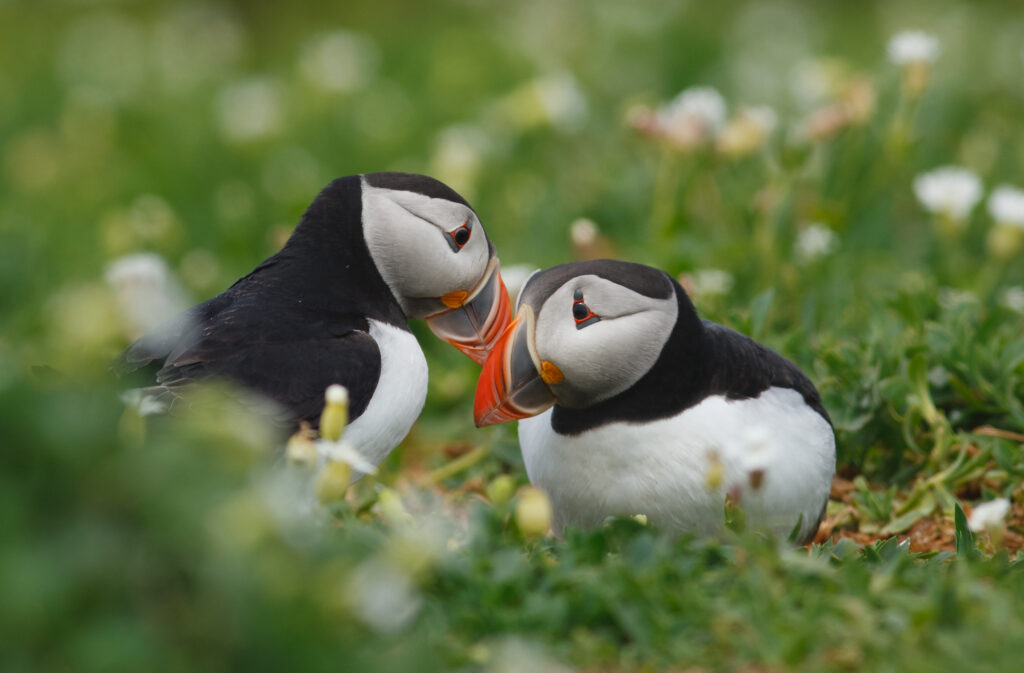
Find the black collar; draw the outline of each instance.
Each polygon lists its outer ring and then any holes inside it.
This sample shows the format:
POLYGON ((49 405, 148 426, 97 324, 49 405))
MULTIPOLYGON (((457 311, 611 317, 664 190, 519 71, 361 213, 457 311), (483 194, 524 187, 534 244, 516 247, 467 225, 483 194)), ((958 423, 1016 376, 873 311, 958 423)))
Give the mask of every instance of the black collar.
POLYGON ((717 324, 700 320, 692 304, 681 287, 673 279, 679 308, 677 322, 657 361, 641 379, 620 394, 584 409, 570 409, 556 404, 551 417, 552 428, 561 435, 576 435, 612 422, 641 423, 675 416, 712 395, 722 395, 730 399, 754 399, 770 387, 790 388, 800 393, 808 405, 831 422, 815 387, 796 365, 750 338, 717 324))

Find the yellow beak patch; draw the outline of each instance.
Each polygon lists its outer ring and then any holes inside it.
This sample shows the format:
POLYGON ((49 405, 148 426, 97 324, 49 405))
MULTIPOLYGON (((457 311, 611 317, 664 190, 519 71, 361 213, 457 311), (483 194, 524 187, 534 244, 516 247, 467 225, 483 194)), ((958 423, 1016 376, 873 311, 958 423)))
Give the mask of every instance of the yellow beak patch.
POLYGON ((444 305, 452 309, 461 307, 465 302, 468 296, 468 292, 459 290, 445 295, 441 297, 441 300, 444 305))
POLYGON ((564 376, 560 369, 552 362, 546 360, 541 363, 540 376, 545 383, 550 385, 559 383, 564 380, 564 376))

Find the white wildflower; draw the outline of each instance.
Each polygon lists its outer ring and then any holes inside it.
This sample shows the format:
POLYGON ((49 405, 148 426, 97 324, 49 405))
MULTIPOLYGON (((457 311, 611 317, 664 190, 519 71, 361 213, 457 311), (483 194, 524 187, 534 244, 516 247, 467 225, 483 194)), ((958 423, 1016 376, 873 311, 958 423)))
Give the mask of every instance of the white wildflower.
POLYGON ((573 245, 579 247, 585 247, 594 245, 597 241, 599 235, 599 231, 596 224, 591 220, 587 218, 578 218, 571 223, 570 228, 570 238, 573 245))
POLYGON ((279 130, 283 121, 281 88, 277 82, 268 78, 254 77, 230 84, 221 91, 217 99, 216 108, 217 118, 222 135, 229 141, 240 142, 257 140, 273 134, 279 130))
POLYGON ((422 597, 414 585, 410 574, 390 561, 372 557, 356 568, 351 575, 345 589, 349 604, 357 617, 375 631, 386 634, 394 634, 408 626, 419 612, 422 602, 422 597))
POLYGON ((701 295, 723 295, 728 293, 732 288, 734 284, 734 278, 729 272, 717 269, 701 269, 693 272, 690 276, 690 280, 694 293, 701 295))
POLYGON ((999 185, 991 194, 987 203, 989 213, 998 224, 1009 225, 1024 229, 1024 190, 1008 185, 999 185))
POLYGON ((375 43, 371 38, 344 30, 336 30, 316 38, 305 45, 299 58, 299 69, 308 82, 323 90, 343 93, 357 90, 373 79, 376 72, 379 59, 379 51, 375 43))
POLYGON ((601 232, 597 224, 592 220, 582 217, 574 220, 570 225, 570 239, 573 255, 578 260, 589 260, 614 257, 615 253, 610 242, 601 232))
POLYGON ((528 129, 547 125, 561 131, 570 131, 579 128, 585 120, 588 113, 587 101, 575 78, 569 72, 557 72, 536 78, 521 85, 504 96, 493 106, 491 114, 496 114, 501 123, 520 129, 528 129))
POLYGON ((129 338, 135 338, 154 329, 187 307, 186 294, 180 283, 161 256, 150 253, 141 253, 118 258, 107 265, 104 276, 108 286, 112 289, 124 331, 129 338))
POLYGON ((1018 313, 1024 314, 1024 287, 1019 286, 1007 287, 1000 293, 998 301, 1001 306, 1018 313))
POLYGON ((968 526, 973 532, 989 531, 1002 528, 1005 524, 1005 520, 1010 510, 1010 502, 1005 498, 1000 498, 977 505, 973 510, 968 520, 968 526))
POLYGON ((520 673, 524 671, 532 671, 538 673, 572 673, 572 669, 560 663, 546 653, 534 643, 529 643, 513 635, 479 652, 487 659, 487 666, 483 670, 487 673, 520 673))
POLYGON ((887 51, 889 59, 895 64, 900 66, 916 63, 932 63, 936 61, 941 52, 941 46, 939 41, 934 35, 921 31, 910 30, 897 33, 889 41, 887 51))
MULTIPOLYGON (((355 470, 365 474, 373 474, 377 473, 377 466, 364 457, 362 453, 350 444, 344 441, 333 442, 321 440, 317 443, 320 454, 331 461, 347 463, 355 470)), ((363 475, 356 475, 357 478, 363 475)))
POLYGON ((713 132, 717 131, 726 122, 727 107, 724 99, 717 90, 711 87, 693 87, 685 90, 678 95, 666 105, 659 108, 658 115, 659 119, 663 125, 669 128, 680 123, 689 122, 696 122, 708 131, 713 132))
POLYGON ((962 222, 973 209, 982 197, 982 184, 980 178, 972 171, 958 166, 946 166, 916 176, 913 183, 913 190, 923 207, 930 212, 944 216, 956 222, 962 222))
POLYGON ((323 504, 328 504, 342 499, 350 485, 366 474, 374 474, 378 471, 376 465, 367 459, 358 449, 335 434, 332 438, 326 438, 324 421, 329 419, 330 412, 339 413, 339 406, 346 407, 340 412, 347 417, 347 390, 340 386, 336 386, 342 390, 340 396, 336 395, 328 403, 321 418, 321 439, 315 442, 316 460, 319 466, 314 479, 314 495, 323 504))
POLYGON ((660 107, 655 114, 658 127, 667 138, 681 147, 686 148, 695 146, 714 138, 726 121, 727 110, 725 100, 716 89, 709 87, 693 87, 683 91, 667 104, 660 107))
POLYGON ((798 233, 795 246, 796 253, 799 260, 806 262, 812 261, 825 256, 836 250, 839 244, 838 237, 827 227, 819 223, 810 223, 798 233))

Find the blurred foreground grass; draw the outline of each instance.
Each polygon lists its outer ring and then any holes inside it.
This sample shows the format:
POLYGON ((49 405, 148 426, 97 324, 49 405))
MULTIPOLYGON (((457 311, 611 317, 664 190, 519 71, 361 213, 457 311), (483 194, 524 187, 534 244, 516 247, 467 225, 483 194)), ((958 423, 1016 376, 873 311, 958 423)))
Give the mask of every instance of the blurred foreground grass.
POLYGON ((1024 530, 1024 298, 1020 206, 996 207, 995 187, 1024 183, 1022 18, 1014 2, 844 3, 484 3, 465 0, 426 4, 385 0, 373 3, 315 3, 283 9, 278 3, 0 3, 0 232, 0 423, 3 429, 0 476, 0 666, 5 670, 269 669, 430 670, 688 669, 701 670, 1014 670, 1024 636, 1024 574, 1019 560, 1024 530), (430 400, 419 424, 376 479, 366 479, 333 508, 317 508, 303 495, 308 476, 281 464, 279 439, 230 394, 171 422, 125 416, 106 364, 141 327, 182 303, 212 296, 274 250, 322 184, 338 175, 385 169, 424 171, 447 181, 472 200, 505 264, 543 266, 600 253, 653 264, 680 275, 704 315, 751 334, 798 362, 817 383, 836 424, 840 467, 819 548, 793 551, 742 533, 721 542, 673 541, 629 520, 559 542, 521 536, 494 479, 526 482, 512 428, 474 431, 468 406, 477 370, 415 325, 431 364, 430 400), (156 253, 179 279, 140 295, 119 293, 111 261, 138 251, 156 253), (1008 499, 1005 531, 973 535, 954 522, 955 506, 1008 499), (937 34, 942 54, 909 62, 885 51, 891 35, 911 27, 937 34), (968 171, 930 185, 921 175, 948 163, 968 171), (704 85, 690 99, 666 105, 681 89, 704 85))

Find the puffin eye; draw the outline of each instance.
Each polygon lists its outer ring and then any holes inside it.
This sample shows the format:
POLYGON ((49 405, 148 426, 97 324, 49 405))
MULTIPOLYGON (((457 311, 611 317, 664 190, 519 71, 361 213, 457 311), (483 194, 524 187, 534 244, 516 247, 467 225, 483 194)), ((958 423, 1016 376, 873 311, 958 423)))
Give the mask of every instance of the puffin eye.
POLYGON ((584 301, 582 290, 574 290, 572 309, 572 313, 574 321, 578 330, 590 325, 596 322, 600 321, 600 317, 593 313, 584 301))
POLYGON ((445 232, 445 238, 453 252, 457 252, 465 246, 471 238, 472 228, 471 220, 468 220, 459 227, 449 232, 445 232))

